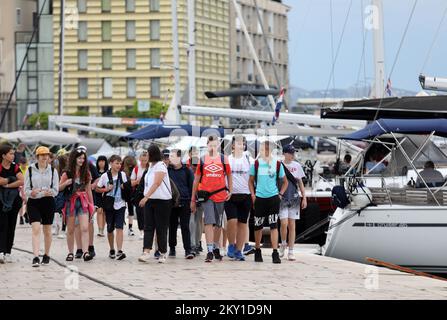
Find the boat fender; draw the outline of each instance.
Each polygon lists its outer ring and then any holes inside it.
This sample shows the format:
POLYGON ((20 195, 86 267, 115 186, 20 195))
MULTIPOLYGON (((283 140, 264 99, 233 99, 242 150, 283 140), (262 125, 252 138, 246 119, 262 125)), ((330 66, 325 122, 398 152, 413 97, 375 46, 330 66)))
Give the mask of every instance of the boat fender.
POLYGON ((339 208, 343 209, 349 205, 350 201, 348 197, 345 189, 344 186, 339 185, 332 188, 332 201, 335 206, 339 208))

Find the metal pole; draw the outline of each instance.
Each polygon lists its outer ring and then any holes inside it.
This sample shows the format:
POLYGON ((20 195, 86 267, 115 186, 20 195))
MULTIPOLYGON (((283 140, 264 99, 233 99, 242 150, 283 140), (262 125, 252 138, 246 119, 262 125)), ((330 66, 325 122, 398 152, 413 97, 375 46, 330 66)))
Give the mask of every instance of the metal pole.
POLYGON ((375 79, 375 98, 383 98, 385 89, 384 85, 385 79, 384 52, 383 15, 383 7, 382 0, 373 0, 372 2, 374 22, 373 23, 373 37, 374 57, 375 79))
MULTIPOLYGON (((188 41, 189 45, 188 52, 188 80, 189 88, 188 86, 189 92, 189 105, 196 105, 196 80, 195 57, 196 57, 195 50, 195 0, 188 0, 188 41)), ((190 124, 195 116, 188 115, 190 124)))
MULTIPOLYGON (((177 105, 180 105, 180 81, 179 58, 179 53, 178 32, 177 9, 177 0, 171 0, 172 9, 171 7, 172 19, 172 24, 173 44, 173 48, 174 70, 175 92, 175 100, 177 105)), ((178 110, 176 107, 176 121, 178 125, 180 122, 180 115, 178 110)))
POLYGON ((63 104, 64 103, 63 98, 63 86, 64 76, 63 78, 64 70, 64 48, 65 26, 65 19, 64 15, 65 11, 65 0, 61 0, 60 15, 60 37, 59 60, 59 69, 58 82, 59 80, 58 97, 59 115, 63 115, 64 111, 63 104))

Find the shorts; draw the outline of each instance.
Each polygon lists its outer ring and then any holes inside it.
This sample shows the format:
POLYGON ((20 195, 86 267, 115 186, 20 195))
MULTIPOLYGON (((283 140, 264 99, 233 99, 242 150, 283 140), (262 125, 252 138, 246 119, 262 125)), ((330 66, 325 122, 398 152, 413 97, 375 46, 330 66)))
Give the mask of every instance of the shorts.
POLYGON ((128 214, 128 216, 134 216, 135 214, 135 207, 133 203, 131 202, 127 202, 128 214))
POLYGON ((254 222, 254 231, 262 230, 267 217, 268 226, 269 225, 271 229, 278 229, 278 216, 280 209, 280 204, 281 202, 279 196, 275 196, 268 198, 262 198, 256 197, 255 205, 254 222))
POLYGON ((98 208, 103 208, 103 194, 101 193, 93 192, 94 205, 98 208))
POLYGON ((225 212, 228 220, 237 219, 239 223, 247 223, 249 215, 252 205, 251 195, 247 194, 235 194, 237 195, 232 195, 231 199, 225 203, 225 212))
POLYGON ((300 207, 298 202, 298 204, 294 203, 293 204, 287 201, 282 201, 280 208, 279 219, 281 220, 286 219, 290 219, 299 220, 300 218, 300 207))
POLYGON ((116 227, 116 229, 123 229, 124 225, 125 215, 125 207, 123 207, 117 210, 105 211, 107 227, 107 232, 112 234, 116 227))
POLYGON ((87 211, 83 211, 81 200, 78 197, 75 202, 74 211, 75 212, 70 212, 70 210, 71 204, 69 200, 66 204, 66 217, 73 215, 77 218, 80 215, 87 215, 90 213, 87 211))
POLYGON ((55 209, 55 201, 53 197, 45 197, 38 199, 33 199, 29 198, 27 202, 27 210, 29 218, 30 223, 38 222, 44 225, 51 225, 53 224, 55 209))
POLYGON ((202 206, 204 211, 204 224, 207 225, 211 225, 215 226, 222 227, 223 217, 224 206, 224 202, 216 203, 211 200, 209 200, 203 203, 202 202, 202 206))

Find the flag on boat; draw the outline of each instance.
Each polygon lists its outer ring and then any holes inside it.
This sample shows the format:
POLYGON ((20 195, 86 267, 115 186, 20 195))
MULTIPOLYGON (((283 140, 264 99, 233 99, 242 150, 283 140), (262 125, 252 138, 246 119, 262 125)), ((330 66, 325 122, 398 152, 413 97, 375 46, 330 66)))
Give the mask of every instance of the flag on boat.
POLYGON ((387 83, 386 87, 386 91, 389 97, 390 96, 392 95, 391 86, 391 81, 389 77, 387 83))
POLYGON ((284 88, 281 88, 280 94, 277 100, 275 110, 275 114, 272 120, 273 124, 274 123, 278 120, 279 116, 283 101, 284 93, 284 88))

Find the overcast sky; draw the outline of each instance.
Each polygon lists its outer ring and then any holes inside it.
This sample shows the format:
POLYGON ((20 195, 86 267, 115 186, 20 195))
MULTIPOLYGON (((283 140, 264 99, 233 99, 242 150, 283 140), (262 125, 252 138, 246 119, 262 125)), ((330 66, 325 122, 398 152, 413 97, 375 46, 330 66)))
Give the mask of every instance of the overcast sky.
MULTIPOLYGON (((288 17, 289 25, 289 43, 290 85, 296 86, 311 90, 327 88, 332 64, 331 41, 331 23, 330 6, 331 0, 284 0, 284 3, 292 7, 288 17)), ((393 87, 415 91, 421 90, 418 80, 419 73, 447 78, 447 17, 444 18, 438 37, 429 56, 428 52, 447 5, 447 0, 419 0, 391 78, 393 87), (429 58, 423 70, 423 66, 427 55, 429 58)), ((373 75, 372 31, 367 31, 365 35, 365 67, 360 67, 364 32, 362 12, 365 16, 365 7, 371 4, 371 0, 352 0, 352 5, 335 68, 335 88, 346 88, 359 83, 371 82, 373 75)), ((383 0, 384 14, 385 62, 386 74, 389 75, 401 40, 415 0, 383 0)), ((332 0, 333 41, 334 55, 338 46, 343 26, 351 0, 332 0)), ((331 82, 330 88, 334 87, 331 82)))

